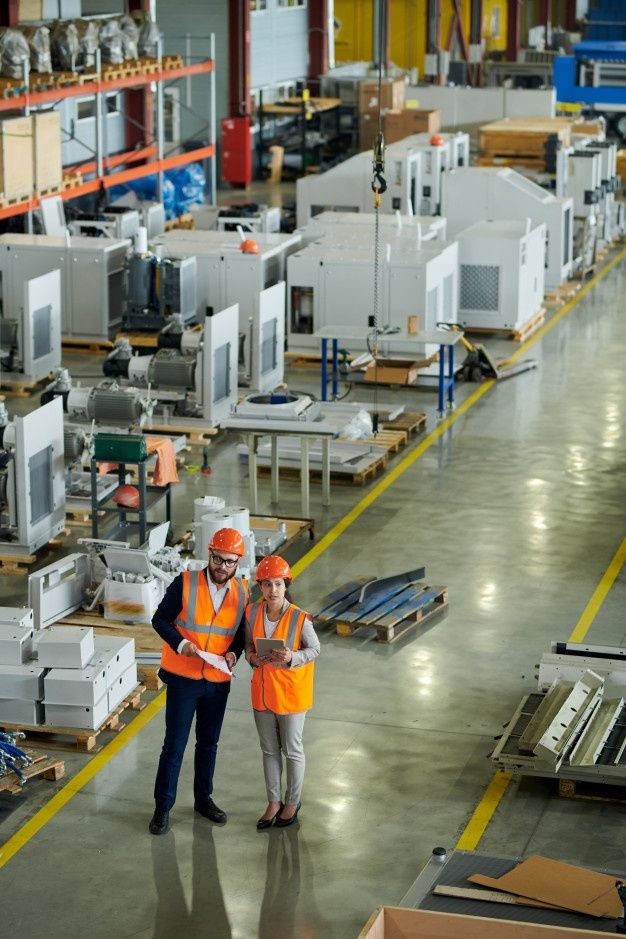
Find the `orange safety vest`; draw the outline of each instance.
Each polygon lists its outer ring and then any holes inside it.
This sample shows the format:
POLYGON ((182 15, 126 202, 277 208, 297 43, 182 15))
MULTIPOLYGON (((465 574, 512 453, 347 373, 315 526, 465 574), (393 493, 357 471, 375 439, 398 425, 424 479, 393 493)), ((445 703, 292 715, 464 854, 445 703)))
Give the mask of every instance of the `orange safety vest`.
MULTIPOLYGON (((294 668, 288 668, 266 664, 253 669, 251 683, 252 706, 254 710, 269 710, 277 714, 285 714, 302 712, 311 708, 313 703, 314 663, 310 662, 294 668)), ((308 614, 291 604, 282 615, 271 638, 284 640, 287 648, 296 651, 300 648, 301 631, 308 614)), ((253 640, 265 636, 264 621, 264 601, 247 606, 246 617, 252 628, 253 640)))
MULTIPOLYGON (((233 641, 248 599, 247 585, 240 579, 232 578, 219 612, 215 612, 210 593, 205 570, 183 572, 183 600, 182 609, 175 622, 181 637, 194 643, 200 650, 223 656, 229 649, 233 641)), ((205 662, 197 656, 186 656, 176 653, 169 644, 164 641, 161 659, 161 667, 170 672, 192 679, 205 679, 216 682, 230 681, 229 676, 205 662)))

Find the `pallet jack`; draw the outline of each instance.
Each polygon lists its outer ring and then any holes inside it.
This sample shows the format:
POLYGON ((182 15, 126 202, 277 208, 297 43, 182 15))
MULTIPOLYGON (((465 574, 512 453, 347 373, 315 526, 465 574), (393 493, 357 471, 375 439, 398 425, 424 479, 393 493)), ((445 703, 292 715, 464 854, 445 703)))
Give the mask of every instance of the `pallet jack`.
MULTIPOLYGON (((472 343, 462 334, 461 341, 467 351, 467 355, 456 371, 456 376, 463 381, 480 382, 490 379, 502 381, 537 367, 537 361, 533 359, 526 359, 518 363, 512 363, 507 359, 496 361, 484 345, 472 343)), ((437 328, 451 331, 462 332, 462 328, 458 324, 439 322, 437 328)))

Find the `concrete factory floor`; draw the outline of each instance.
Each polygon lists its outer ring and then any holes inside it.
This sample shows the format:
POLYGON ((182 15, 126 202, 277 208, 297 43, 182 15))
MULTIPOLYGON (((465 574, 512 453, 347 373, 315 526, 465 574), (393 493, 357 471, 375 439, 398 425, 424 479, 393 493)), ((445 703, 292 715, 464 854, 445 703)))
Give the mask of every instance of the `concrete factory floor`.
MULTIPOLYGON (((624 537, 626 266, 622 261, 531 349, 539 368, 486 391, 305 569, 293 587, 296 601, 313 611, 325 593, 355 575, 391 573, 425 563, 429 583, 449 585, 450 612, 426 630, 387 648, 369 639, 341 638, 321 630, 322 651, 316 671, 316 703, 305 725, 307 773, 300 826, 258 834, 254 825, 265 804, 260 752, 250 709, 247 665, 238 664, 218 755, 215 799, 230 815, 221 829, 192 813, 192 747, 185 761, 170 833, 158 839, 148 835, 154 774, 163 734, 163 709, 149 704, 151 719, 110 759, 99 757, 101 768, 9 861, 2 872, 5 934, 110 937, 197 936, 277 939, 354 937, 377 905, 398 903, 437 844, 453 849, 494 774, 486 755, 523 694, 534 687, 535 664, 551 640, 568 638, 624 537)), ((551 785, 537 780, 510 784, 477 848, 511 856, 535 852, 588 865, 624 868, 621 806, 560 800, 551 785)), ((203 491, 245 502, 247 481, 228 438, 211 446, 212 477, 184 474, 175 499, 175 528, 182 531, 192 515, 192 500, 203 491)), ((625 643, 626 573, 622 570, 587 634, 592 643, 625 643)), ((0 837, 7 838, 30 818, 55 786, 40 781, 20 797, 0 801, 0 837)), ((322 510, 317 486, 311 499, 319 536, 329 529, 370 490, 333 485, 331 509, 322 510)), ((409 408, 429 411, 429 431, 434 430, 433 394, 383 392, 383 400, 406 398, 409 408)), ((281 513, 298 513, 298 483, 284 482, 281 513)), ((289 376, 292 387, 315 388, 316 372, 304 371, 289 376)), ((4 600, 24 600, 23 581, 0 585, 4 600)), ((69 755, 70 774, 89 762, 87 756, 69 755)), ((83 372, 98 373, 93 360, 76 359, 83 372)), ((477 386, 460 386, 459 401, 475 393, 477 386)), ((511 351, 511 344, 494 343, 497 352, 511 351)), ((260 487, 267 512, 269 484, 260 487)))

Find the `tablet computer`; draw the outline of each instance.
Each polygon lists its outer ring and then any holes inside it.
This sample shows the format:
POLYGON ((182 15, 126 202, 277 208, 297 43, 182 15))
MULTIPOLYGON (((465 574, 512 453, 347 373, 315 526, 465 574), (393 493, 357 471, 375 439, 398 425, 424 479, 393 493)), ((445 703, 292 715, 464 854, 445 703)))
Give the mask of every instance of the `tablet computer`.
POLYGON ((271 651, 278 650, 285 650, 285 645, 284 640, 280 639, 258 637, 255 641, 256 652, 260 655, 265 655, 271 651))

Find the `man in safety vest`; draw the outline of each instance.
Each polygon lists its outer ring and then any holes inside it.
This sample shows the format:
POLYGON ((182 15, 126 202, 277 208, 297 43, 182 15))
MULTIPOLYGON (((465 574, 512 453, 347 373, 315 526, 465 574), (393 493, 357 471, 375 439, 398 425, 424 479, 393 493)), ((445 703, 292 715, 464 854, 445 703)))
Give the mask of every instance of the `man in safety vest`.
POLYGON ((164 834, 169 828, 169 813, 175 802, 179 774, 194 714, 196 718, 196 739, 194 773, 194 810, 215 823, 225 823, 228 817, 212 800, 213 779, 217 747, 230 688, 230 673, 243 649, 245 641, 245 611, 249 592, 244 581, 235 576, 238 563, 245 551, 241 534, 232 528, 223 528, 216 532, 209 545, 209 565, 201 571, 187 571, 176 577, 167 590, 152 620, 152 625, 163 640, 160 676, 167 686, 165 739, 159 762, 154 791, 155 810, 148 829, 154 835, 164 834))

